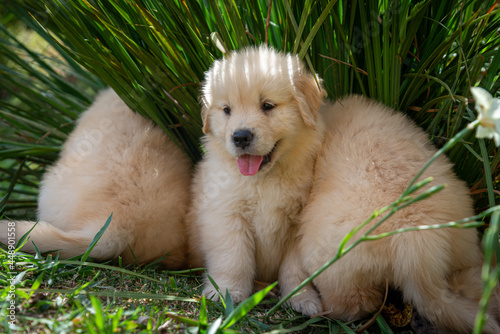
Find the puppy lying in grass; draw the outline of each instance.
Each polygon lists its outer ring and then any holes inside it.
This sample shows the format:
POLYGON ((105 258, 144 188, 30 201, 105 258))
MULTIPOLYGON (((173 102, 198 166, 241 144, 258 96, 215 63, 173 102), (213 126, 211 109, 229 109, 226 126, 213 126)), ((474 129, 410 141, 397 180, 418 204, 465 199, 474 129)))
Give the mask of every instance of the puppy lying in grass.
MULTIPOLYGON (((113 212, 111 223, 90 254, 94 259, 102 261, 122 257, 125 263, 148 263, 163 257, 162 263, 171 270, 185 265, 186 237, 184 218, 189 203, 190 161, 159 127, 129 109, 113 90, 109 89, 100 94, 90 108, 81 115, 76 127, 63 147, 60 158, 44 175, 38 201, 38 223, 29 235, 30 239, 21 250, 28 252, 35 252, 33 242, 41 252, 59 250, 60 258, 70 258, 85 253, 95 236, 113 212)), ((16 221, 15 226, 15 241, 19 239, 34 226, 34 222, 16 221)), ((13 222, 1 221, 0 226, 0 241, 6 245, 9 241, 7 229, 13 222)))
MULTIPOLYGON (((346 98, 334 104, 322 102, 326 94, 319 83, 295 56, 282 54, 264 46, 235 52, 224 59, 216 61, 206 75, 202 90, 203 143, 206 153, 195 174, 193 184, 192 233, 207 264, 208 272, 224 294, 227 289, 234 301, 239 302, 250 296, 254 280, 269 281, 279 280, 282 294, 286 294, 335 255, 341 239, 378 209, 390 204, 399 197, 411 180, 436 150, 429 145, 426 134, 403 116, 375 102, 356 96, 346 98)), ((307 315, 327 311, 331 317, 349 320, 359 319, 377 311, 383 302, 386 282, 402 291, 406 301, 412 303, 422 315, 443 329, 455 332, 470 332, 474 323, 482 288, 480 275, 482 256, 476 231, 472 229, 440 229, 399 234, 377 241, 363 243, 317 278, 304 292, 290 300, 293 308, 307 315)), ((467 187, 452 174, 450 162, 441 157, 422 175, 434 177, 432 184, 447 184, 446 188, 438 194, 399 211, 373 233, 377 234, 401 228, 455 221, 473 215, 472 206, 467 187)), ((497 304, 493 303, 490 317, 485 328, 488 333, 499 333, 497 304)), ((207 278, 203 293, 213 299, 220 298, 212 284, 207 278)))

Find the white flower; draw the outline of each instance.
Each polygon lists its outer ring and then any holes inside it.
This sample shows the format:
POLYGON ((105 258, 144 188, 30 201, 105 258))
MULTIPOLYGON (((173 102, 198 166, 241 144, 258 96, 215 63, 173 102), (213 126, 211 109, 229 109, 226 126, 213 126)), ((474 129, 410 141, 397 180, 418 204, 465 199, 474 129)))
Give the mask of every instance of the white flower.
POLYGON ((476 130, 476 138, 493 138, 497 147, 500 146, 500 99, 495 98, 485 89, 478 87, 474 87, 470 89, 475 100, 475 107, 479 114, 477 120, 479 121, 479 125, 476 130))

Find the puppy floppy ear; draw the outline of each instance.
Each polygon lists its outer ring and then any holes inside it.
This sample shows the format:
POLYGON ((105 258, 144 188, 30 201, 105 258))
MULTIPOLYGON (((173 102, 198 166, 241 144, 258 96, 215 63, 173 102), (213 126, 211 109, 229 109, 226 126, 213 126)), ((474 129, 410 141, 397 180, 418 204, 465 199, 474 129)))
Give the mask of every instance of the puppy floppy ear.
POLYGON ((322 85, 322 81, 318 76, 316 81, 314 76, 307 74, 301 74, 296 80, 295 84, 296 88, 296 99, 298 103, 301 116, 308 127, 315 129, 319 109, 323 101, 327 94, 322 85))
POLYGON ((201 115, 203 126, 202 125, 202 130, 204 134, 208 134, 210 131, 209 121, 209 117, 208 112, 209 114, 209 109, 206 101, 203 97, 201 100, 201 115))

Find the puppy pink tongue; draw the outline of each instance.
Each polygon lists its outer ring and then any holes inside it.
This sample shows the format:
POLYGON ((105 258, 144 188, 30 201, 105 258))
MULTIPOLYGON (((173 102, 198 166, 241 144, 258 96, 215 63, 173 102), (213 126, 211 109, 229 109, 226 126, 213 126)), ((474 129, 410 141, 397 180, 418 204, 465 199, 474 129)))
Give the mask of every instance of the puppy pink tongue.
POLYGON ((237 158, 239 159, 237 160, 239 169, 242 174, 246 176, 251 176, 256 174, 259 170, 259 168, 263 160, 263 156, 251 155, 243 155, 237 158))

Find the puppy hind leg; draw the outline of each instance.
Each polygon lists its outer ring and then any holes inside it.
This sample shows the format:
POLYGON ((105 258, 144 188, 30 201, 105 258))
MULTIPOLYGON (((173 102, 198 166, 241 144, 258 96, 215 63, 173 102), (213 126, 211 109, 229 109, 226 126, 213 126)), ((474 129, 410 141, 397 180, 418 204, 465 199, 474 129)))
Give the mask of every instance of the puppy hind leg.
MULTIPOLYGON (((325 311, 329 311, 328 316, 337 319, 341 319, 347 321, 359 320, 370 316, 379 310, 383 303, 385 292, 385 286, 365 285, 353 284, 345 282, 340 282, 337 279, 335 290, 326 291, 320 290, 322 292, 321 296, 325 311)), ((344 281, 349 280, 349 275, 344 275, 340 280, 344 281)))
MULTIPOLYGON (((50 251, 58 250, 60 257, 64 259, 71 258, 85 253, 93 240, 98 230, 91 229, 83 230, 63 231, 48 222, 40 221, 36 224, 28 221, 0 221, 0 240, 4 243, 8 242, 7 235, 9 224, 15 229, 15 238, 16 242, 33 227, 29 235, 29 239, 22 248, 23 251, 35 254, 35 244, 42 253, 50 251)), ((89 255, 99 261, 103 261, 117 257, 126 247, 128 241, 110 227, 104 234, 89 255)), ((89 223, 85 226, 92 227, 96 226, 97 222, 89 223)))
MULTIPOLYGON (((448 233, 444 230, 436 230, 432 231, 421 231, 402 234, 391 237, 395 258, 393 266, 394 270, 394 284, 402 290, 405 300, 413 304, 422 316, 445 331, 452 331, 456 333, 467 333, 472 331, 478 309, 478 302, 465 297, 453 290, 448 281, 448 276, 450 269, 451 246, 448 240, 448 233)), ((500 333, 500 328, 494 320, 489 319, 485 327, 485 333, 500 333)))
MULTIPOLYGON (((302 268, 302 262, 296 247, 289 247, 289 250, 285 253, 284 258, 279 271, 279 281, 281 293, 281 298, 287 295, 308 277, 302 268)), ((293 309, 307 316, 317 314, 322 312, 322 305, 318 293, 311 283, 309 283, 300 291, 287 302, 293 309)))
POLYGON ((333 264, 314 280, 315 285, 319 290, 325 311, 329 312, 328 316, 337 319, 341 319, 350 321, 357 320, 370 316, 379 310, 383 303, 386 289, 386 279, 380 275, 388 270, 385 270, 386 264, 377 261, 373 261, 373 242, 359 245, 349 253, 333 264))
POLYGON ((28 240, 22 248, 22 251, 35 254, 35 244, 38 249, 42 253, 55 250, 59 250, 59 255, 63 258, 69 258, 84 253, 86 249, 83 245, 89 245, 92 239, 79 235, 74 235, 70 232, 63 231, 49 223, 42 221, 37 223, 29 221, 0 221, 0 242, 12 244, 12 240, 7 240, 7 236, 15 238, 16 243, 27 233, 31 230, 28 236, 28 240), (13 233, 6 233, 12 229, 13 233))
MULTIPOLYGON (((479 305, 479 303, 483 293, 483 284, 481 276, 482 266, 476 266, 478 265, 464 269, 455 271, 449 276, 449 282, 452 292, 465 298, 469 299, 473 303, 479 305)), ((499 287, 497 283, 489 302, 488 313, 491 319, 495 319, 498 324, 500 321, 500 303, 499 287)))

